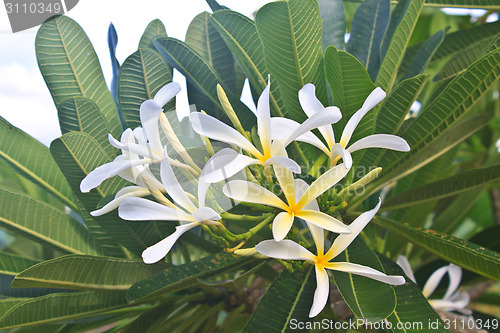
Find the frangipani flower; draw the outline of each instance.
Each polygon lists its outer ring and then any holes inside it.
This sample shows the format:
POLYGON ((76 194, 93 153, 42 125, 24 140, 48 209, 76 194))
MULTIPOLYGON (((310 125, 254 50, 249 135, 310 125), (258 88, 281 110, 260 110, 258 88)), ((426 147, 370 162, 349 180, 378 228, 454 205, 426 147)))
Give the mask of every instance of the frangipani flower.
POLYGON ((339 220, 325 213, 319 211, 315 199, 334 185, 339 181, 348 173, 349 169, 342 164, 332 168, 326 172, 317 179, 309 186, 301 180, 294 180, 292 173, 288 170, 279 166, 275 166, 275 172, 286 199, 286 203, 272 192, 258 184, 240 180, 234 180, 227 183, 223 188, 223 193, 227 196, 238 201, 261 204, 278 208, 284 210, 276 216, 273 222, 273 236, 276 241, 281 241, 288 233, 296 216, 310 223, 327 230, 338 233, 351 233, 350 229, 339 220))
POLYGON ((329 250, 325 254, 324 247, 324 230, 313 225, 309 225, 316 247, 317 253, 316 255, 311 252, 300 245, 291 240, 283 240, 279 242, 274 240, 269 240, 263 241, 256 245, 256 250, 260 253, 268 257, 286 260, 304 260, 314 265, 316 274, 317 286, 309 316, 314 317, 319 314, 326 304, 328 299, 329 291, 329 279, 326 269, 335 270, 363 276, 392 285, 400 285, 405 283, 405 279, 401 276, 389 276, 370 267, 347 262, 330 262, 348 247, 373 217, 379 209, 381 202, 379 201, 378 205, 373 209, 362 214, 349 225, 352 233, 348 234, 342 234, 337 237, 329 250))
MULTIPOLYGON (((190 118, 192 126, 195 132, 211 139, 234 145, 251 154, 254 158, 246 156, 235 161, 233 166, 228 166, 227 171, 235 172, 226 176, 230 177, 247 166, 253 164, 260 164, 265 166, 276 165, 281 165, 296 173, 300 173, 300 166, 294 161, 282 155, 280 147, 276 147, 272 144, 273 134, 271 128, 271 119, 269 103, 269 92, 270 82, 259 97, 257 108, 257 125, 262 151, 260 151, 246 138, 236 130, 211 116, 198 112, 191 113, 190 118)), ((311 117, 302 124, 298 124, 297 135, 305 133, 320 126, 336 122, 341 118, 341 114, 337 107, 333 112, 325 113, 321 113, 311 117)), ((227 161, 227 151, 217 156, 213 161, 214 166, 227 165, 217 159, 227 161)), ((216 182, 223 180, 218 178, 215 179, 207 178, 207 181, 216 182)), ((283 129, 276 129, 273 131, 278 131, 283 129)))
MULTIPOLYGON (((466 292, 462 292, 457 290, 460 284, 462 275, 462 270, 460 266, 450 263, 449 265, 441 267, 431 274, 423 288, 422 293, 428 300, 430 305, 436 310, 448 312, 457 311, 468 316, 473 312, 465 307, 470 303, 470 297, 466 292), (449 285, 442 299, 429 299, 447 273, 449 277, 449 285)), ((399 256, 396 262, 402 268, 405 273, 412 281, 416 283, 416 281, 410 265, 406 257, 402 256, 399 256)))
MULTIPOLYGON (((149 247, 143 251, 142 255, 144 263, 151 264, 157 262, 167 255, 174 244, 181 235, 191 229, 201 224, 218 224, 221 216, 211 208, 205 206, 205 197, 208 186, 200 182, 198 188, 198 206, 191 200, 179 183, 172 169, 168 158, 164 158, 161 163, 161 179, 165 190, 175 203, 172 203, 165 198, 165 205, 145 199, 136 197, 125 198, 121 203, 118 210, 119 216, 126 220, 141 221, 146 220, 179 221, 180 225, 176 227, 176 231, 172 234, 156 244, 149 247)), ((168 156, 165 149, 164 155, 168 156)))
MULTIPOLYGON (((326 145, 315 135, 311 131, 298 136, 293 132, 298 130, 299 124, 292 120, 283 118, 272 118, 271 124, 273 139, 280 139, 285 147, 292 141, 295 140, 306 142, 315 146, 330 156, 333 166, 341 157, 348 168, 352 165, 352 159, 350 153, 367 148, 382 148, 400 151, 409 151, 410 147, 405 140, 395 135, 381 134, 370 135, 359 140, 347 147, 352 136, 357 126, 366 114, 370 110, 384 99, 387 94, 380 88, 378 87, 372 91, 363 104, 361 108, 350 118, 345 127, 341 136, 339 143, 336 143, 332 127, 330 125, 322 126, 318 128, 326 143, 326 145)), ((308 83, 299 92, 299 101, 304 111, 310 118, 321 114, 330 113, 332 107, 324 107, 315 94, 315 85, 308 83)))
MULTIPOLYGON (((108 134, 110 144, 115 147, 122 150, 122 154, 115 158, 114 161, 100 166, 89 173, 82 181, 80 185, 81 192, 88 192, 92 189, 100 185, 103 181, 116 175, 123 175, 128 172, 128 178, 124 178, 136 184, 141 182, 137 179, 137 175, 142 173, 149 164, 161 162, 165 156, 160 139, 158 124, 159 115, 163 112, 163 106, 180 91, 180 84, 173 82, 161 88, 152 100, 147 100, 141 104, 140 110, 141 126, 133 130, 127 129, 123 132, 120 142, 108 134)), ((172 165, 188 169, 196 173, 192 167, 169 158, 172 165)))

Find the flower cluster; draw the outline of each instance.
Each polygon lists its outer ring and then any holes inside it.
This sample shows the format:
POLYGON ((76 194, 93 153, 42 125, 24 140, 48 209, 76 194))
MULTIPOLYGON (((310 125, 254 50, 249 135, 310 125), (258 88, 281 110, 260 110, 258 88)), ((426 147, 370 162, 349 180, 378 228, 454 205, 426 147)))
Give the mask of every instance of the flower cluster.
POLYGON ((325 307, 329 292, 329 281, 327 269, 355 274, 393 285, 401 285, 406 281, 400 276, 389 276, 370 267, 346 262, 331 261, 348 247, 378 211, 381 201, 373 209, 362 214, 348 225, 331 214, 331 210, 322 211, 318 202, 319 197, 336 197, 330 189, 347 176, 353 164, 351 153, 364 148, 385 148, 400 151, 409 151, 410 147, 402 138, 393 135, 379 134, 371 135, 349 144, 355 130, 365 114, 385 98, 385 92, 378 87, 369 95, 361 107, 348 121, 342 133, 340 141, 336 142, 332 125, 342 118, 341 110, 334 106, 326 107, 316 98, 314 85, 306 84, 298 93, 300 104, 308 118, 302 123, 281 117, 271 117, 269 102, 270 82, 259 98, 257 108, 257 135, 251 135, 243 129, 222 88, 218 87, 219 101, 233 123, 234 128, 203 112, 190 113, 190 123, 210 157, 207 161, 195 160, 181 142, 163 111, 163 106, 181 90, 177 83, 170 83, 158 91, 154 99, 143 102, 140 109, 141 127, 125 130, 119 141, 110 136, 109 143, 123 152, 114 161, 96 168, 81 183, 81 192, 87 192, 101 184, 104 180, 117 175, 134 184, 119 191, 113 200, 91 214, 101 215, 117 208, 120 218, 133 221, 157 220, 178 222, 175 232, 145 250, 142 255, 144 262, 150 264, 162 260, 182 234, 199 225, 217 241, 227 246, 231 242, 239 242, 237 249, 262 228, 272 223, 273 239, 260 241, 253 250, 267 257, 285 260, 304 261, 315 266, 317 286, 309 316, 314 317, 325 307), (293 141, 301 141, 315 146, 329 158, 329 169, 309 184, 294 175, 301 172, 300 165, 288 155, 287 149, 293 141), (233 234, 224 225, 224 219, 234 219, 234 215, 229 212, 231 200, 262 209, 262 217, 254 217, 257 225, 244 234, 233 234), (316 247, 315 254, 294 241, 290 231, 296 218, 303 220, 316 247), (330 247, 325 252, 325 236, 327 232, 338 234, 330 247), (322 138, 315 135, 312 130, 318 130, 322 138), (215 147, 215 143, 227 145, 215 147))

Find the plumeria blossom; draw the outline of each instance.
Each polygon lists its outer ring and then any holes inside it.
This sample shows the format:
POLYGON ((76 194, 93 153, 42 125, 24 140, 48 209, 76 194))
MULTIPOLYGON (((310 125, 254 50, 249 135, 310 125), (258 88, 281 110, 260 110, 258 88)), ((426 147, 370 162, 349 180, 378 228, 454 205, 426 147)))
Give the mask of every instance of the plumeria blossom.
POLYGON ((325 254, 324 247, 324 230, 313 225, 308 225, 316 246, 316 255, 311 252, 300 245, 291 240, 284 240, 280 241, 272 240, 265 240, 256 245, 256 250, 263 255, 274 258, 286 260, 304 260, 315 266, 317 286, 309 316, 314 317, 320 313, 327 303, 330 288, 328 273, 325 269, 341 271, 366 277, 392 285, 400 285, 405 283, 405 279, 401 276, 389 276, 370 267, 347 262, 330 262, 349 246, 377 212, 380 207, 381 201, 379 201, 378 205, 373 209, 362 214, 352 222, 348 228, 353 232, 349 234, 340 234, 335 240, 329 250, 325 254))
POLYGON ((315 199, 334 185, 339 181, 350 171, 343 163, 327 171, 317 179, 309 186, 302 190, 303 186, 300 180, 295 180, 292 173, 288 170, 280 166, 274 166, 275 172, 286 199, 286 203, 271 191, 257 184, 241 180, 234 180, 227 183, 223 188, 223 193, 227 196, 238 201, 261 204, 278 208, 284 210, 274 218, 272 229, 274 239, 277 241, 283 240, 291 228, 295 217, 301 218, 309 223, 333 232, 340 233, 351 233, 350 229, 339 220, 325 213, 319 211, 315 199))
MULTIPOLYGON (((286 147, 291 141, 296 140, 306 142, 315 146, 327 154, 330 158, 333 166, 341 158, 349 168, 352 164, 352 159, 350 154, 358 150, 369 148, 382 148, 400 151, 409 151, 410 148, 406 141, 398 136, 386 134, 376 134, 365 137, 348 146, 350 140, 357 126, 368 111, 378 104, 385 98, 386 94, 381 88, 377 87, 372 91, 363 104, 361 108, 348 121, 342 133, 340 141, 336 143, 333 131, 332 126, 328 125, 322 126, 318 128, 326 143, 326 145, 315 135, 311 131, 298 136, 296 134, 300 125, 292 120, 284 118, 272 118, 271 123, 271 127, 274 139, 282 140, 283 145, 286 147)), ((308 83, 299 92, 299 101, 304 111, 309 118, 322 114, 327 114, 331 112, 331 107, 324 107, 322 103, 318 100, 315 94, 315 85, 308 83)))
MULTIPOLYGON (((142 252, 142 256, 144 263, 151 264, 157 262, 166 256, 174 244, 180 236, 189 230, 201 224, 218 224, 221 216, 210 207, 205 207, 205 198, 208 187, 200 181, 198 188, 198 204, 192 201, 181 186, 174 173, 168 158, 165 157, 161 163, 161 180, 165 190, 175 203, 172 203, 165 198, 165 205, 142 198, 134 197, 125 198, 121 203, 118 210, 119 216, 126 220, 140 221, 147 220, 174 221, 179 221, 180 225, 176 227, 176 231, 172 234, 156 244, 152 245, 142 252)), ((164 156, 168 156, 165 148, 164 156)))
MULTIPOLYGON (((243 155, 232 161, 227 159, 230 153, 226 150, 218 153, 212 161, 214 169, 221 166, 226 166, 226 176, 230 177, 247 166, 254 164, 258 164, 266 166, 275 165, 280 165, 296 173, 300 173, 300 166, 294 161, 285 156, 282 156, 280 147, 273 146, 273 131, 279 131, 283 129, 271 129, 271 119, 269 103, 269 97, 270 81, 259 98, 257 105, 257 125, 262 151, 260 151, 246 138, 236 130, 213 117, 203 113, 197 112, 190 113, 191 124, 195 132, 211 139, 227 143, 238 147, 250 154, 252 157, 243 155)), ((303 123, 298 125, 298 129, 290 129, 290 132, 295 132, 297 136, 324 125, 334 123, 341 119, 341 114, 337 107, 332 112, 326 113, 319 113, 311 117, 303 123)), ((224 179, 219 178, 206 178, 212 182, 217 182, 224 179)))
MULTIPOLYGON (((449 312, 456 311, 466 315, 472 314, 472 311, 466 308, 470 301, 470 297, 466 292, 462 292, 457 290, 460 284, 462 275, 462 271, 461 267, 450 263, 449 265, 441 267, 431 274, 424 286, 422 291, 423 295, 427 298, 430 304, 435 310, 449 312), (434 292, 446 274, 449 276, 449 284, 444 296, 440 299, 428 299, 434 292)), ((405 273, 412 281, 416 283, 416 280, 406 256, 399 256, 396 262, 402 268, 405 273)))
MULTIPOLYGON (((92 189, 98 186, 105 180, 114 176, 128 174, 128 178, 124 178, 137 184, 141 180, 137 180, 137 175, 141 174, 149 164, 161 162, 165 158, 163 147, 161 143, 159 129, 158 125, 159 117, 163 112, 163 106, 167 104, 180 90, 180 84, 173 82, 166 85, 159 90, 153 99, 147 100, 142 103, 140 109, 140 117, 142 126, 135 129, 126 129, 123 133, 120 142, 108 134, 109 143, 114 147, 122 150, 122 154, 115 158, 114 161, 100 166, 89 173, 82 181, 79 188, 83 192, 88 192, 92 189)), ((196 173, 192 167, 169 158, 172 165, 188 169, 196 173)))

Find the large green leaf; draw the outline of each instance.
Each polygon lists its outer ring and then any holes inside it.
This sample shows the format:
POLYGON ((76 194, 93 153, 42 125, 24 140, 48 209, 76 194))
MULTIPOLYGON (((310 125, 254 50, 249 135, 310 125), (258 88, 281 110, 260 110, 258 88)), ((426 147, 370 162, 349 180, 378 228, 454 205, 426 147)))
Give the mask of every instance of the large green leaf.
POLYGON ((247 106, 240 101, 239 96, 234 96, 229 89, 224 85, 223 81, 206 60, 199 55, 188 45, 176 39, 167 37, 156 37, 154 42, 157 49, 167 60, 171 65, 182 73, 190 83, 195 85, 201 91, 217 106, 214 110, 203 110, 221 119, 227 119, 222 110, 217 94, 217 84, 221 84, 226 93, 231 104, 237 113, 243 126, 249 129, 256 121, 255 115, 249 110, 247 106))
MULTIPOLYGON (((332 271, 335 282, 343 298, 354 313, 358 318, 362 318, 370 322, 377 322, 386 318, 393 312, 396 306, 396 302, 395 293, 393 287, 387 284, 365 277, 339 271, 332 271)), ((366 244, 362 239, 356 238, 342 254, 336 257, 334 261, 358 264, 370 267, 382 272, 385 272, 377 256, 366 244)))
MULTIPOLYGON (((237 12, 229 10, 219 10, 211 15, 211 22, 224 39, 227 45, 232 52, 238 59, 246 74, 252 87, 258 96, 260 95, 267 85, 267 79, 268 71, 265 62, 263 47, 254 22, 247 17, 237 12)), ((277 83, 274 77, 271 77, 271 87, 270 102, 272 115, 281 116, 283 107, 277 83)))
POLYGON ((329 45, 335 46, 338 50, 345 50, 345 43, 346 21, 344 6, 342 0, 318 0, 321 18, 323 23, 322 26, 322 47, 324 52, 329 45))
POLYGON ((57 108, 66 98, 77 97, 85 97, 94 101, 102 112, 112 134, 117 138, 121 132, 121 125, 115 103, 104 79, 98 59, 90 41, 81 27, 71 19, 65 16, 58 16, 45 22, 38 31, 35 48, 39 67, 50 91, 57 108))
POLYGON ((248 263, 248 260, 253 260, 246 257, 238 257, 232 254, 224 253, 218 253, 193 262, 188 263, 178 266, 174 266, 136 283, 128 290, 127 299, 131 302, 145 298, 150 298, 168 292, 184 289, 192 286, 196 284, 199 278, 204 279, 237 267, 244 264, 248 263))
POLYGON ((39 261, 8 253, 4 252, 0 252, 0 274, 15 275, 33 265, 37 264, 39 261))
POLYGON ((9 189, 0 187, 0 226, 16 234, 31 238, 36 241, 56 248, 65 252, 80 254, 102 254, 102 250, 94 238, 82 224, 67 214, 45 203, 9 189))
POLYGON ((12 284, 14 288, 41 287, 51 287, 67 289, 96 290, 126 290, 135 283, 165 268, 165 263, 160 263, 153 265, 147 265, 140 261, 78 255, 69 255, 42 262, 25 270, 16 276, 12 284))
POLYGON ((315 288, 315 275, 313 266, 307 268, 299 271, 289 272, 285 268, 268 289, 247 323, 243 332, 288 332, 294 330, 291 320, 296 320, 296 323, 304 323, 309 319, 308 315, 311 307, 315 288))
POLYGON ((424 3, 424 0, 411 0, 406 10, 393 34, 385 56, 382 61, 375 85, 382 87, 387 92, 391 90, 395 82, 396 76, 406 48, 409 42, 412 33, 424 3))
POLYGON ((424 72, 428 65, 433 55, 436 51, 438 47, 442 42, 444 38, 445 34, 445 30, 440 30, 428 39, 420 48, 413 59, 404 75, 402 79, 403 80, 413 77, 424 72))
MULTIPOLYGON (((361 107, 365 99, 375 88, 365 68, 355 57, 344 51, 338 51, 335 47, 331 46, 326 49, 325 54, 325 71, 332 96, 332 104, 340 108, 342 115, 342 119, 334 125, 335 133, 341 134, 343 129, 352 115, 361 107)), ((356 129, 355 135, 359 136, 374 129, 361 125, 356 129)))
POLYGON ((0 318, 12 308, 17 305, 29 299, 25 298, 19 298, 15 297, 17 298, 6 298, 0 299, 0 318))
MULTIPOLYGON (((391 331, 395 332, 411 333, 412 332, 448 332, 442 320, 423 295, 421 290, 416 284, 406 277, 406 284, 399 286, 394 286, 397 300, 397 306, 393 313, 387 319, 392 325, 391 331)), ((385 272, 390 275, 400 275, 404 276, 403 270, 395 263, 383 256, 378 256, 384 268, 385 272)))
MULTIPOLYGON (((126 125, 130 128, 135 128, 141 125, 139 112, 141 103, 149 99, 153 99, 156 93, 165 85, 172 81, 172 77, 168 65, 161 55, 149 48, 141 48, 128 57, 121 66, 118 81, 118 102, 122 111, 126 125)), ((175 109, 175 99, 172 99, 164 108, 166 111, 175 109)))
POLYGON ((138 47, 138 49, 143 49, 148 48, 153 50, 157 50, 156 49, 153 43, 153 39, 157 36, 167 36, 166 30, 164 24, 158 19, 154 19, 149 23, 141 37, 138 47))
POLYGON ((385 200, 381 210, 391 210, 416 205, 425 202, 435 200, 454 195, 479 187, 496 182, 500 181, 500 165, 496 165, 489 167, 470 170, 460 173, 450 177, 426 184, 399 194, 395 197, 385 200))
POLYGON ((363 65, 367 70, 372 80, 376 78, 381 61, 381 49, 382 39, 389 23, 390 11, 390 0, 365 0, 358 8, 354 15, 351 29, 350 38, 346 46, 346 51, 355 56, 363 65))
POLYGON ((324 105, 328 105, 328 97, 326 88, 321 43, 322 24, 317 0, 290 0, 288 1, 278 1, 266 4, 256 13, 256 22, 257 30, 262 40, 267 67, 271 75, 277 81, 285 109, 284 115, 296 121, 302 121, 307 118, 300 106, 298 98, 298 91, 307 83, 313 83, 316 87, 316 94, 318 98, 324 105))
POLYGON ((102 114, 95 102, 87 98, 81 97, 73 97, 63 101, 60 105, 58 111, 59 120, 62 133, 64 134, 71 131, 82 131, 87 133, 98 141, 98 143, 113 157, 119 151, 109 144, 108 137, 110 131, 102 114))
POLYGON ((25 301, 11 308, 0 320, 0 329, 31 325, 37 325, 67 320, 71 320, 88 317, 121 307, 127 305, 124 291, 114 292, 97 292, 87 291, 89 292, 69 293, 57 293, 39 297, 25 301))
POLYGON ((373 222, 383 227, 391 232, 395 233, 416 245, 449 262, 454 263, 464 268, 482 275, 490 279, 500 280, 500 254, 484 248, 473 243, 437 232, 433 230, 417 228, 385 218, 375 217, 373 222))
MULTIPOLYGON (((425 5, 432 7, 449 7, 468 8, 491 9, 500 9, 500 2, 497 0, 425 0, 425 5)), ((346 0, 353 2, 359 2, 364 0, 346 0)), ((398 0, 391 0, 391 3, 398 3, 398 0)))
MULTIPOLYGON (((68 181, 76 197, 80 199, 86 211, 90 212, 97 209, 98 203, 104 198, 117 192, 128 184, 123 179, 116 177, 105 181, 97 188, 87 193, 80 193, 80 182, 89 172, 100 166, 113 160, 94 139, 84 132, 69 132, 52 142, 50 149, 52 154, 68 181)), ((140 254, 146 247, 153 244, 162 238, 153 223, 145 222, 128 222, 121 220, 115 211, 93 219, 101 226, 113 239, 136 254, 140 254), (140 237, 138 232, 149 237, 144 238, 140 237)))
POLYGON ((24 176, 52 194, 70 208, 76 209, 71 190, 67 182, 51 156, 48 148, 38 141, 0 117, 0 157, 12 166, 24 176))

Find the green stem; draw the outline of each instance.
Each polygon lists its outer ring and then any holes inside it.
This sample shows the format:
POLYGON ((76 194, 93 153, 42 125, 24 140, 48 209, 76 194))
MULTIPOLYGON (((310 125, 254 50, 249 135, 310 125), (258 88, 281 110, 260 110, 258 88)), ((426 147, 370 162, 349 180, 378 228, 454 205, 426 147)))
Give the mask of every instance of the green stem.
POLYGON ((275 213, 273 212, 277 209, 275 208, 259 204, 244 202, 240 202, 241 205, 252 208, 252 209, 264 212, 275 213))
POLYGON ((259 231, 265 226, 267 225, 274 219, 275 215, 270 215, 257 225, 249 230, 248 232, 239 235, 235 235, 238 241, 239 240, 247 240, 257 233, 259 231))
POLYGON ((221 215, 224 220, 243 221, 254 221, 259 222, 268 215, 269 215, 269 213, 261 215, 262 216, 254 216, 242 214, 243 215, 234 214, 227 212, 226 212, 222 214, 221 215))

